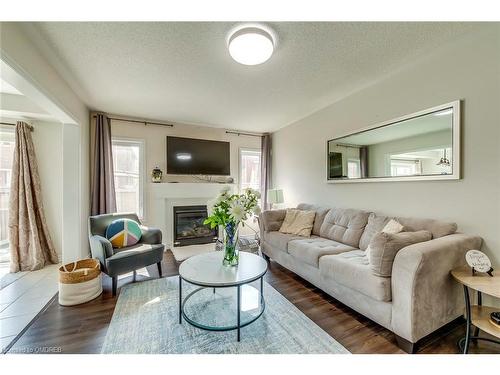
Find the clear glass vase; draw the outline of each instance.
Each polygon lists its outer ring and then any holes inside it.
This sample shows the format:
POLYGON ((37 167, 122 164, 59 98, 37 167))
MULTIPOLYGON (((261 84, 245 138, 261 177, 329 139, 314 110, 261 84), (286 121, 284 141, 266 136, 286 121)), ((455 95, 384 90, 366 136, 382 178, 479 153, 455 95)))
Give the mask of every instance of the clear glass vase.
POLYGON ((228 223, 224 229, 223 243, 224 251, 223 266, 234 266, 238 265, 239 259, 239 253, 237 245, 238 241, 238 237, 239 225, 236 223, 228 223))

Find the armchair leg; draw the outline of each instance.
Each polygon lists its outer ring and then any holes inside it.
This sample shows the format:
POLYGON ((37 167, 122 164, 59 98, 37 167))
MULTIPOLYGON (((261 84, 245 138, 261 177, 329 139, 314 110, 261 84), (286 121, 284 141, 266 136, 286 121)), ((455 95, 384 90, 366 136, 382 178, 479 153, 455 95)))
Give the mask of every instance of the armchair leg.
POLYGON ((162 276, 162 270, 161 261, 157 263, 158 270, 159 274, 159 278, 163 277, 162 276))
POLYGON ((115 296, 116 296, 117 288, 117 277, 115 276, 116 277, 112 277, 112 295, 115 296))

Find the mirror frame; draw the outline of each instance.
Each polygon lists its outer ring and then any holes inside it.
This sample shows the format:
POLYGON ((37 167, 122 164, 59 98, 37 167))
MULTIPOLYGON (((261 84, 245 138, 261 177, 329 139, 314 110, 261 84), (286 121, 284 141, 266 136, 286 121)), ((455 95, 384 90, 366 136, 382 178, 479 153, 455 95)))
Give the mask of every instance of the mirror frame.
POLYGON ((460 133, 461 123, 461 103, 459 99, 451 102, 423 110, 369 126, 356 131, 339 136, 335 138, 329 139, 326 142, 325 158, 326 182, 335 184, 348 183, 381 182, 408 181, 454 180, 461 179, 461 163, 460 159, 461 153, 461 137, 460 133), (399 122, 445 110, 446 109, 453 109, 452 124, 452 149, 453 159, 452 174, 440 175, 410 176, 405 176, 393 177, 389 176, 385 177, 359 178, 355 179, 328 179, 328 158, 329 142, 334 141, 353 135, 395 124, 399 122))

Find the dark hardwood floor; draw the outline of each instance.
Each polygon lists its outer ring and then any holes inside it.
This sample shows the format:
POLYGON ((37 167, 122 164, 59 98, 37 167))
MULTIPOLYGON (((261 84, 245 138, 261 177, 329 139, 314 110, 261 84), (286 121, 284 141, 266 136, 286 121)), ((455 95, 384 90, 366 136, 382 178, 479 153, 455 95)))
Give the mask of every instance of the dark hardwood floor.
MULTIPOLYGON (((271 261, 265 280, 319 326, 353 353, 405 353, 397 347, 395 335, 391 332, 344 305, 288 270, 271 261)), ((55 297, 10 349, 8 353, 31 353, 40 351, 66 353, 100 353, 107 329, 113 314, 116 300, 111 294, 111 279, 103 274, 104 292, 100 297, 88 303, 79 306, 65 307, 59 305, 55 297)), ((457 353, 456 341, 463 336, 465 331, 465 322, 460 319, 449 324, 423 340, 419 346, 418 353, 457 353)), ((171 252, 166 252, 163 263, 163 277, 178 275, 178 267, 171 252)), ((499 345, 483 342, 476 345, 472 343, 470 353, 500 353, 499 345)), ((153 277, 158 275, 155 264, 148 270, 153 277)), ((119 287, 125 283, 131 282, 131 278, 119 280, 119 287)))

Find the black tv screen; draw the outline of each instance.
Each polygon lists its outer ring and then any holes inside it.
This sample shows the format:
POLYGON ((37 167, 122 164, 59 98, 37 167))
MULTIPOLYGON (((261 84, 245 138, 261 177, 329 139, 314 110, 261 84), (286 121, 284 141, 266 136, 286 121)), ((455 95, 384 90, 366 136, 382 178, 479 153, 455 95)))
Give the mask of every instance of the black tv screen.
POLYGON ((230 146, 229 142, 216 141, 197 139, 167 136, 167 174, 190 175, 196 174, 209 175, 230 175, 230 146))

